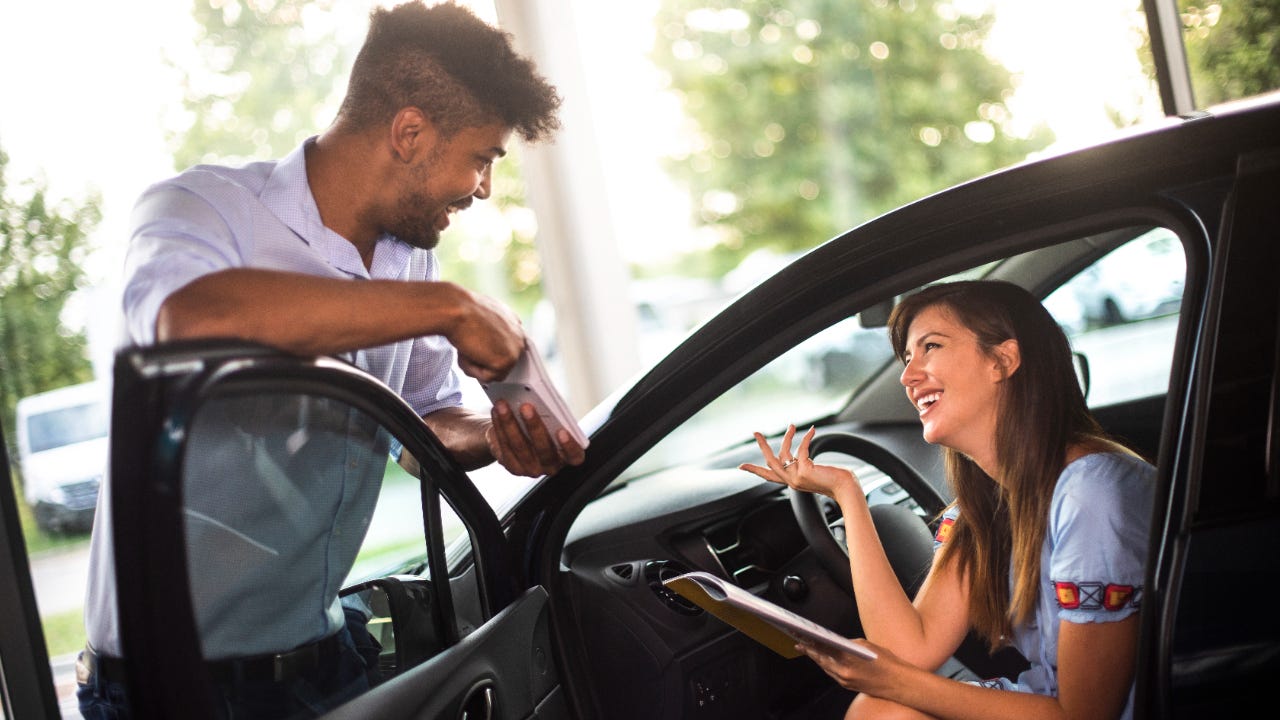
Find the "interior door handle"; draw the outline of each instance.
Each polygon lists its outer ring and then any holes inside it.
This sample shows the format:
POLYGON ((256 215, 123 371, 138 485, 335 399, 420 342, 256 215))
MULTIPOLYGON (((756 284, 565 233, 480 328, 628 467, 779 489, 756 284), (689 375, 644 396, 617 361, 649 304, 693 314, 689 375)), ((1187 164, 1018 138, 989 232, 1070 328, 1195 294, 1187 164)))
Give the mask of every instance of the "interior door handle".
POLYGON ((458 716, 459 720, 492 720, 494 711, 494 688, 491 682, 484 681, 471 689, 461 707, 458 716))

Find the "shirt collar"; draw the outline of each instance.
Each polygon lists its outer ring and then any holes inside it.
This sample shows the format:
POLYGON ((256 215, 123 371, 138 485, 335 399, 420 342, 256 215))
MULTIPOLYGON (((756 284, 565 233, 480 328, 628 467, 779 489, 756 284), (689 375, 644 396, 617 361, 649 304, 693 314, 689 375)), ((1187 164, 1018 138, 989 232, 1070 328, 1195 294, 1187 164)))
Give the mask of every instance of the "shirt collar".
POLYGON ((324 226, 315 200, 307 180, 306 150, 316 139, 315 135, 306 140, 276 164, 263 188, 260 199, 264 207, 325 258, 336 269, 355 276, 368 277, 355 246, 335 232, 324 226))
POLYGON ((378 239, 370 269, 366 270, 355 246, 339 234, 324 226, 316 203, 307 180, 306 161, 306 150, 316 139, 315 135, 306 140, 276 164, 262 191, 261 200, 264 206, 303 240, 323 255, 334 268, 357 277, 399 277, 414 249, 390 234, 384 234, 378 239))

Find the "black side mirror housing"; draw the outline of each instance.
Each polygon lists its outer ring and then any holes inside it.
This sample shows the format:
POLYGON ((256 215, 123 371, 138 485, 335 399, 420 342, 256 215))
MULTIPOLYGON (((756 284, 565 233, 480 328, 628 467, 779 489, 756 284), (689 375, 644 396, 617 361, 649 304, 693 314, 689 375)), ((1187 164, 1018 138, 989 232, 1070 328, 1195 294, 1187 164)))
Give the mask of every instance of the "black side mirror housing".
POLYGON ((349 615, 354 610, 365 617, 369 637, 364 644, 354 631, 357 648, 363 653, 377 652, 378 677, 386 680, 428 659, 445 649, 440 625, 442 621, 430 581, 416 576, 395 575, 372 579, 344 589, 341 594, 343 604, 349 615))

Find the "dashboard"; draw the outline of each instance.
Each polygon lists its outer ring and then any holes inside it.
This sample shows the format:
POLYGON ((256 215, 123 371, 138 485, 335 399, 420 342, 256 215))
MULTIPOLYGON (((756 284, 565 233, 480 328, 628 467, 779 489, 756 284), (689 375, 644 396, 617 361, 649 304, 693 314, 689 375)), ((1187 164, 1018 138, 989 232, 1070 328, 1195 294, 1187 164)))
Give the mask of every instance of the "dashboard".
MULTIPOLYGON (((590 667, 595 716, 611 718, 805 718, 842 717, 851 697, 805 659, 786 660, 666 589, 661 581, 695 569, 712 573, 848 637, 862 634, 852 597, 842 584, 833 579, 809 547, 792 507, 789 489, 736 468, 739 463, 758 460, 758 450, 753 442, 700 465, 678 467, 640 477, 613 488, 587 506, 572 527, 562 552, 562 573, 574 607, 573 619, 590 667)), ((901 486, 880 470, 853 456, 831 452, 820 455, 819 462, 846 466, 858 476, 872 504, 900 504, 923 518, 924 512, 901 486)), ((837 539, 842 539, 842 521, 835 503, 824 498, 823 512, 837 539)))

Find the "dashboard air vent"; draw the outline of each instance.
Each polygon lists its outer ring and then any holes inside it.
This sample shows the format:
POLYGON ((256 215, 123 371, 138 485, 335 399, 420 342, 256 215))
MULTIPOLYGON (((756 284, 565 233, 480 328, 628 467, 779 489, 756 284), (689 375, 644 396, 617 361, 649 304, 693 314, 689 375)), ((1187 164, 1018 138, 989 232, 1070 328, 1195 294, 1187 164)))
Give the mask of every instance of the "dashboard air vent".
POLYGON ((691 616, 700 614, 704 611, 693 603, 664 585, 664 581, 678 576, 689 571, 685 567, 673 561, 661 560, 652 560, 644 564, 644 577, 649 587, 660 600, 671 609, 678 613, 691 616))

